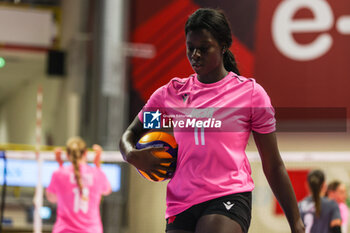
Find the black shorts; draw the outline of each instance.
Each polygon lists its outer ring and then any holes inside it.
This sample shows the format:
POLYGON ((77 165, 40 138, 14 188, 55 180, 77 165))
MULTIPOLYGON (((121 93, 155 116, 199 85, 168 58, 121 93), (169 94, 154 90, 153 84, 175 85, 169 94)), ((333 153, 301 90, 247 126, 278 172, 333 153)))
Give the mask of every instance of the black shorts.
POLYGON ((166 231, 175 230, 185 230, 194 232, 196 228, 196 223, 202 216, 212 214, 218 214, 226 216, 237 222, 245 233, 249 231, 248 230, 250 225, 251 218, 251 214, 252 192, 246 192, 244 193, 239 193, 221 197, 201 203, 197 204, 182 212, 174 216, 170 217, 166 219, 166 231))

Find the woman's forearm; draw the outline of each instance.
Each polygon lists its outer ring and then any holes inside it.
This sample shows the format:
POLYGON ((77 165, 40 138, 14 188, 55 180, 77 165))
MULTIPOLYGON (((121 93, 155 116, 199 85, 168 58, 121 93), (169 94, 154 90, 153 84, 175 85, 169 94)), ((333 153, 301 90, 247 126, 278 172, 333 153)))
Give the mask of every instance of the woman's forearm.
POLYGON ((130 151, 132 151, 136 142, 136 137, 132 131, 130 130, 126 130, 124 134, 123 134, 119 144, 120 150, 123 157, 125 161, 129 162, 130 158, 128 156, 130 151))
POLYGON ((136 116, 133 121, 123 134, 119 142, 119 148, 124 159, 126 161, 130 163, 131 157, 132 156, 129 156, 131 151, 135 149, 135 146, 140 137, 146 132, 149 131, 144 129, 143 130, 143 126, 141 122, 138 118, 138 116, 136 116))
POLYGON ((268 168, 264 168, 264 173, 272 190, 274 194, 281 206, 286 216, 292 231, 293 232, 296 230, 295 227, 299 225, 301 220, 294 191, 292 186, 288 175, 283 163, 273 167, 268 168))
POLYGON ((254 132, 254 138, 262 161, 262 165, 264 173, 273 192, 280 204, 286 216, 289 223, 291 229, 293 233, 304 233, 304 226, 300 217, 299 211, 295 194, 288 175, 282 159, 281 158, 278 148, 275 133, 261 134, 254 132))

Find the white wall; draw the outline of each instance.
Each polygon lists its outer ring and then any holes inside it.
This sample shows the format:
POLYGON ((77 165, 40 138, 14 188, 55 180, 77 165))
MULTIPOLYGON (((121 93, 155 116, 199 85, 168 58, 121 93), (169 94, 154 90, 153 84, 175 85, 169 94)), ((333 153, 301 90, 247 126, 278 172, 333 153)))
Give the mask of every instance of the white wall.
POLYGON ((54 128, 57 123, 64 124, 64 120, 58 119, 58 115, 54 113, 60 110, 56 107, 61 107, 64 100, 64 98, 58 100, 59 97, 58 92, 60 88, 60 84, 64 81, 55 79, 49 79, 42 73, 38 73, 38 77, 32 78, 30 81, 18 86, 17 90, 12 93, 6 100, 1 107, 1 117, 0 121, 1 129, 0 140, 2 143, 25 144, 30 144, 34 145, 36 143, 35 136, 36 121, 37 91, 39 86, 43 86, 43 93, 44 97, 42 111, 43 112, 42 119, 43 135, 42 142, 44 142, 44 134, 54 128))
MULTIPOLYGON (((61 48, 67 52, 67 58, 66 62, 74 65, 68 65, 68 73, 66 77, 49 77, 46 73, 46 52, 26 51, 26 57, 30 57, 30 53, 35 53, 35 69, 31 69, 30 78, 22 79, 27 81, 18 85, 16 90, 11 93, 0 106, 0 144, 6 143, 21 144, 35 144, 36 110, 36 100, 37 90, 39 85, 43 87, 42 127, 42 143, 46 144, 45 136, 49 134, 52 136, 54 145, 64 145, 68 137, 79 134, 79 126, 81 97, 77 90, 76 86, 80 85, 79 81, 83 79, 85 74, 72 68, 78 62, 69 55, 73 54, 79 59, 80 54, 77 53, 81 36, 81 26, 82 10, 84 6, 84 1, 78 0, 71 1, 67 0, 62 0, 61 48)), ((26 76, 28 73, 24 68, 20 75, 26 76)))

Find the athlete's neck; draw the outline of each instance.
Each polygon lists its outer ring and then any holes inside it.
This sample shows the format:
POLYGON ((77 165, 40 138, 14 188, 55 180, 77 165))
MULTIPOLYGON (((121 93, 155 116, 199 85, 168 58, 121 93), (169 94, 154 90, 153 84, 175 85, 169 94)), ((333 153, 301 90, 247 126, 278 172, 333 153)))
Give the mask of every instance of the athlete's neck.
MULTIPOLYGON (((82 158, 77 160, 77 163, 80 165, 86 164, 87 162, 87 160, 85 156, 83 157, 82 158)), ((69 156, 68 158, 71 163, 73 163, 73 161, 69 156)))
POLYGON ((197 74, 197 79, 202 83, 208 84, 217 82, 221 80, 228 75, 228 71, 227 71, 224 69, 223 69, 218 72, 216 72, 214 71, 204 75, 201 75, 197 74))

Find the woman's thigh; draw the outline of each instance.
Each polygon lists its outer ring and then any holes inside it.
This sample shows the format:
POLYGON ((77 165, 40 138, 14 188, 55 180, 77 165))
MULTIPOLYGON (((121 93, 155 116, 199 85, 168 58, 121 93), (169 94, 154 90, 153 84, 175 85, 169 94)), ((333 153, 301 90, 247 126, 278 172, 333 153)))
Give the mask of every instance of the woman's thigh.
POLYGON ((197 223, 195 233, 214 233, 212 232, 219 233, 243 233, 243 231, 241 227, 237 222, 226 216, 218 214, 212 214, 208 215, 205 215, 201 217, 197 223))

